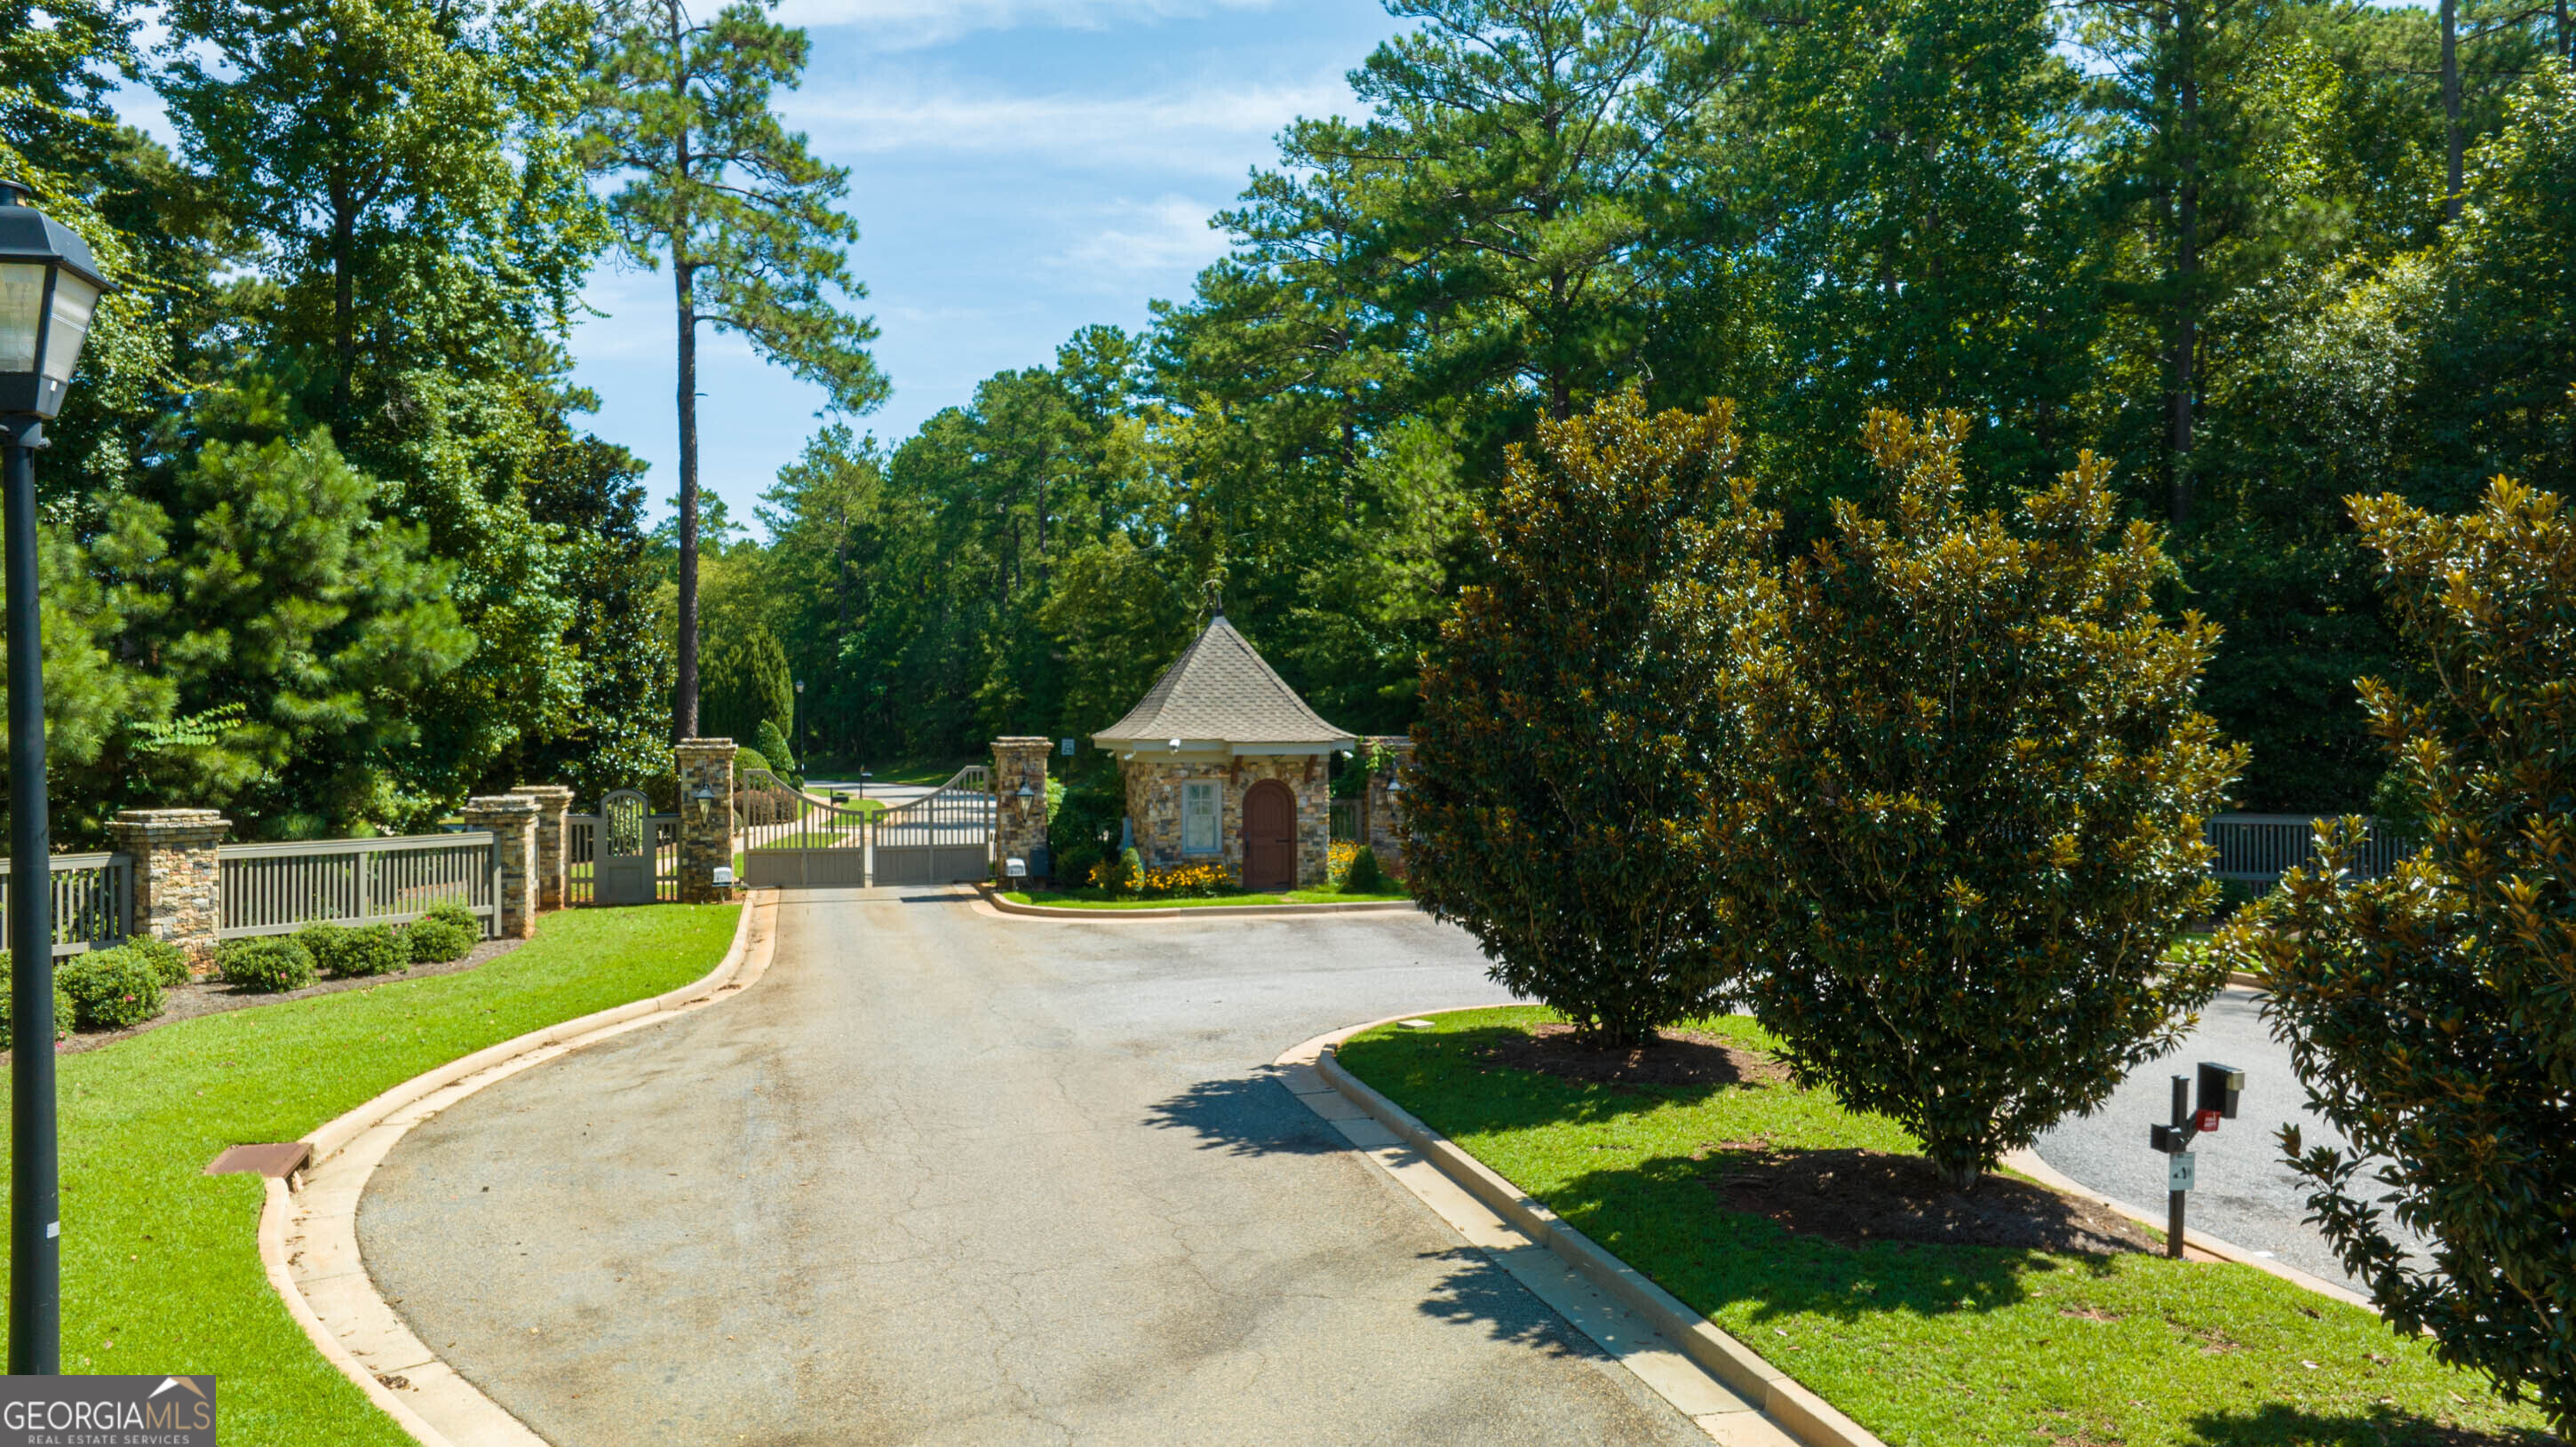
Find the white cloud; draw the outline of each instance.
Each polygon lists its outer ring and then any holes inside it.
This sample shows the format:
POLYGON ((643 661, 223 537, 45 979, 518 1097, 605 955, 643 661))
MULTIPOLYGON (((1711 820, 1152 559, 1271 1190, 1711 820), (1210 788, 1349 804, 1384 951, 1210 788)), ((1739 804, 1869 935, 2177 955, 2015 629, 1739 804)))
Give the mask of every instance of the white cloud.
POLYGON ((910 48, 948 43, 974 32, 1036 26, 1096 30, 1127 22, 1191 18, 1222 10, 1268 9, 1273 0, 784 0, 776 14, 786 23, 811 27, 852 26, 868 30, 872 41, 884 48, 910 48))
POLYGON ((1267 139, 1295 118, 1351 111, 1355 106, 1346 85, 1337 76, 1300 85, 1201 86, 1185 90, 1139 95, 977 93, 865 82, 781 98, 788 122, 805 131, 820 154, 955 152, 1039 156, 1095 167, 1153 166, 1239 177, 1249 165, 1272 155, 1267 139))
POLYGON ((1148 203, 1117 202, 1109 210, 1110 222, 1064 249, 1044 257, 1045 264, 1070 274, 1079 289, 1118 294, 1134 291, 1140 279, 1191 275, 1226 252, 1226 234, 1208 227, 1211 205, 1177 195, 1167 195, 1148 203))

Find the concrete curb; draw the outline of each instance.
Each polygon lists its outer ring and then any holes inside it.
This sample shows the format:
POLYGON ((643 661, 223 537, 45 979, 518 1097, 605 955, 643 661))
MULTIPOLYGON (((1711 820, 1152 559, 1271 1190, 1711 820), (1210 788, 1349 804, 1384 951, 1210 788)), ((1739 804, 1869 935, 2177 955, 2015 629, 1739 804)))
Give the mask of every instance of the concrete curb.
POLYGON ((1400 1015, 1356 1025, 1309 1042, 1318 1075, 1451 1180, 1531 1240, 1547 1248, 1611 1298, 1645 1320, 1703 1370, 1765 1414, 1804 1447, 1885 1447, 1881 1440, 1672 1295, 1338 1064, 1335 1049, 1348 1038, 1386 1023, 1416 1016, 1400 1015))
POLYGON ((355 1234, 356 1209, 372 1171, 411 1128, 491 1084, 599 1040, 653 1023, 666 1014, 703 1006, 757 981, 769 963, 775 937, 776 891, 754 889, 745 900, 728 953, 708 975, 678 989, 531 1032, 427 1071, 327 1123, 307 1138, 314 1151, 299 1192, 270 1179, 259 1224, 259 1251, 270 1283, 319 1352, 424 1447, 544 1447, 543 1440, 433 1354, 380 1295, 364 1267, 355 1234))
POLYGON ((1411 900, 1281 905, 1161 907, 1128 910, 1088 909, 1023 904, 1005 899, 997 888, 987 883, 973 885, 986 904, 1003 915, 1097 923, 1123 920, 1216 917, 1249 918, 1281 918, 1378 912, 1419 912, 1419 906, 1411 900))

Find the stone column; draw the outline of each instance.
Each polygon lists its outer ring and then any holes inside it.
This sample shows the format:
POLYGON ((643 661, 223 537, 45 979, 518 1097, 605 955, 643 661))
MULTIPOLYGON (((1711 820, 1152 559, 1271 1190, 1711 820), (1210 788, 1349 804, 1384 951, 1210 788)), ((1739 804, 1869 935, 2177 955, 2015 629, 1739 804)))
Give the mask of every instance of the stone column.
MULTIPOLYGON (((1360 839, 1372 849, 1383 869, 1401 879, 1405 872, 1403 836, 1397 817, 1401 792, 1390 794, 1389 787, 1400 774, 1409 774, 1414 744, 1408 736, 1375 736, 1361 739, 1362 747, 1383 750, 1392 758, 1388 766, 1371 772, 1367 782, 1360 839)), ((1413 787, 1409 776, 1405 787, 1413 787)))
POLYGON ((726 902, 733 897, 732 887, 715 883, 717 868, 732 869, 734 849, 735 742, 728 738, 694 738, 681 741, 675 748, 681 837, 679 898, 682 903, 726 902))
POLYGON ((492 832, 498 891, 495 931, 499 938, 528 938, 535 933, 536 899, 537 832, 540 807, 537 799, 515 794, 469 797, 461 814, 469 830, 492 832))
POLYGON ((535 862, 537 908, 549 911, 565 907, 567 896, 568 862, 565 821, 574 793, 569 787, 558 785, 522 785, 511 790, 512 795, 534 798, 538 804, 535 862))
POLYGON ((127 854, 132 862, 128 925, 131 935, 156 938, 181 947, 200 961, 215 948, 220 920, 220 877, 217 849, 231 822, 212 809, 130 809, 119 811, 107 827, 114 851, 127 854))
POLYGON ((1025 860, 1033 876, 1046 868, 1042 857, 1048 851, 1047 788, 1048 757, 1053 745, 1049 738, 1013 736, 996 739, 992 746, 991 786, 996 800, 995 860, 998 866, 1014 856, 1025 860), (1024 801, 1018 792, 1025 786, 1031 795, 1024 801))

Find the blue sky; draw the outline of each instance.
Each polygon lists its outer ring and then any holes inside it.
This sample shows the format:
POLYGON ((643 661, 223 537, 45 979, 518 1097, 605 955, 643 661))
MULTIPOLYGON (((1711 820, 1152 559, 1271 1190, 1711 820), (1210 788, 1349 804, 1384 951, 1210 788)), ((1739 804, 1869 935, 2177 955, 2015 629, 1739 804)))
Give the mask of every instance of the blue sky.
MULTIPOLYGON (((823 159, 851 169, 850 211, 864 232, 851 257, 883 336, 876 354, 894 384, 892 400, 858 424, 896 441, 997 370, 1050 362, 1055 347, 1083 324, 1142 325, 1151 299, 1185 297, 1194 274, 1224 247, 1205 222, 1239 192, 1249 169, 1274 159, 1273 135, 1293 116, 1354 111, 1344 76, 1396 23, 1370 0, 784 0, 779 17, 809 29, 813 51, 805 85, 779 107, 823 159)), ((592 281, 587 298, 600 313, 574 335, 578 379, 603 398, 592 429, 648 459, 657 504, 676 490, 673 335, 668 275, 608 266, 592 281)), ((742 342, 706 333, 701 340, 701 477, 740 521, 817 425, 818 394, 781 370, 763 366, 742 342)))

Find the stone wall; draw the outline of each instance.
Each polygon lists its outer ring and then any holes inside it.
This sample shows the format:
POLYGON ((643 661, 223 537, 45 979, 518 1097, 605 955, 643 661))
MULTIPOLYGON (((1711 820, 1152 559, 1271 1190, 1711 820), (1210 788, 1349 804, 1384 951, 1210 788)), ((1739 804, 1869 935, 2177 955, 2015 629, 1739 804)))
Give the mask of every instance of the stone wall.
POLYGON ((573 799, 573 790, 562 785, 521 785, 510 793, 535 799, 538 806, 534 869, 538 909, 553 910, 565 907, 567 896, 568 860, 565 819, 573 799))
POLYGON ((1401 878, 1405 872, 1404 843, 1397 819, 1401 792, 1389 793, 1389 785, 1412 765, 1413 745, 1408 736, 1371 736, 1360 740, 1363 749, 1374 747, 1392 755, 1392 766, 1372 772, 1366 785, 1359 838, 1372 849, 1381 865, 1389 873, 1401 878))
POLYGON ((1329 880, 1329 771, 1326 757, 1310 755, 1241 755, 1229 761, 1160 761, 1142 754, 1122 764, 1129 816, 1134 824, 1136 846, 1148 866, 1161 867, 1221 860, 1239 882, 1242 868, 1241 810, 1244 793, 1262 779, 1276 779, 1287 786, 1295 802, 1297 818, 1297 881, 1301 888, 1318 886, 1329 880), (1221 853, 1216 855, 1185 855, 1182 849, 1182 783, 1211 781, 1219 785, 1221 853))
POLYGON ((734 760, 739 748, 733 740, 694 738, 681 741, 675 748, 681 843, 679 898, 682 903, 726 902, 733 897, 732 887, 715 884, 715 869, 731 869, 734 854, 735 786, 734 760), (714 795, 711 800, 698 798, 701 789, 714 795))
POLYGON ((119 811, 107 827, 113 849, 132 858, 129 930, 177 945, 202 961, 216 946, 220 912, 220 872, 217 849, 231 822, 212 809, 129 809, 119 811))
POLYGON ((994 861, 1001 866, 1014 857, 1023 859, 1034 875, 1048 846, 1047 793, 1048 758, 1053 742, 1043 737, 1009 736, 993 741, 991 787, 997 804, 994 861), (1018 792, 1025 786, 1031 795, 1024 801, 1018 792))
POLYGON ((534 935, 537 906, 537 869, 539 800, 520 794, 469 797, 461 813, 467 829, 493 833, 493 859, 499 887, 495 925, 499 938, 528 938, 534 935))

